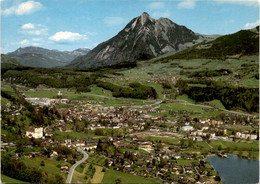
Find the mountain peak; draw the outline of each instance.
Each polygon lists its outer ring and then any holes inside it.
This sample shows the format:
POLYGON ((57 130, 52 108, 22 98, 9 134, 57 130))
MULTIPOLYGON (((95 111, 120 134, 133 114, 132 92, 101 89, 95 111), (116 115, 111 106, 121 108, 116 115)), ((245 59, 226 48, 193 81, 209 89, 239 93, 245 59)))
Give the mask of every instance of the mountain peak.
POLYGON ((100 44, 91 51, 86 55, 77 58, 66 67, 91 67, 112 65, 117 64, 123 62, 134 62, 138 60, 143 60, 150 59, 157 56, 170 52, 175 52, 191 46, 200 41, 199 36, 184 26, 180 26, 176 24, 170 20, 166 18, 161 18, 157 20, 153 19, 147 12, 143 12, 140 16, 136 17, 129 22, 124 29, 120 31, 117 35, 107 41, 100 44))
POLYGON ((145 23, 147 22, 154 22, 155 21, 148 13, 144 12, 143 12, 141 16, 138 17, 139 20, 140 18, 141 25, 147 24, 145 23))
POLYGON ((150 17, 150 16, 147 12, 143 12, 141 16, 144 17, 150 17))

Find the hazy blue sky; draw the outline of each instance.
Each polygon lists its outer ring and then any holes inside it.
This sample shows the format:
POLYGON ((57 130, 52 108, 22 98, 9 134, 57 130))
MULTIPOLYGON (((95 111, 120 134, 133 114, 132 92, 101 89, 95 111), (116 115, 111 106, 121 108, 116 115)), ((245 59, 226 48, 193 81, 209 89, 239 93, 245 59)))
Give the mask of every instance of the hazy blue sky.
POLYGON ((149 13, 153 18, 166 17, 178 24, 183 25, 197 33, 206 34, 228 34, 236 32, 242 29, 248 29, 259 25, 259 5, 257 0, 247 0, 243 1, 237 0, 210 0, 206 1, 192 0, 167 0, 161 1, 139 0, 1 0, 1 45, 2 53, 10 52, 22 47, 33 45, 50 49, 67 50, 73 50, 79 48, 93 48, 98 44, 116 35, 129 21, 145 12, 149 13))

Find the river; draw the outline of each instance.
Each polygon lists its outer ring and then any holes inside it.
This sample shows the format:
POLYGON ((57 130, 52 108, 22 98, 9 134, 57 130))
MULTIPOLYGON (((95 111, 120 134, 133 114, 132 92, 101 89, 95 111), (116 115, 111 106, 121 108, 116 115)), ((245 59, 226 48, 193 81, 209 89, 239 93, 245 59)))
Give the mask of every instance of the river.
POLYGON ((207 161, 212 165, 216 172, 217 171, 218 171, 222 179, 221 181, 225 184, 245 184, 258 183, 259 181, 259 160, 253 160, 245 159, 238 157, 234 155, 228 155, 228 158, 223 158, 216 156, 210 156, 205 160, 207 161))

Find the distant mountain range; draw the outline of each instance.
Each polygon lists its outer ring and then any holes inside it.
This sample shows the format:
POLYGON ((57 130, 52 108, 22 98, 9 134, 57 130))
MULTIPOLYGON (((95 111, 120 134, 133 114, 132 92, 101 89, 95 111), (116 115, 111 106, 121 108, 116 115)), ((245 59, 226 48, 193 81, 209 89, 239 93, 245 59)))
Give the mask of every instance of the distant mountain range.
POLYGON ((192 46, 205 40, 212 40, 218 36, 213 35, 213 37, 197 34, 192 31, 184 26, 179 25, 166 18, 160 18, 156 20, 151 17, 146 13, 144 13, 140 16, 135 18, 129 22, 123 30, 119 32, 116 36, 112 38, 107 41, 100 44, 92 50, 86 55, 77 58, 68 65, 67 67, 77 68, 102 66, 113 65, 124 62, 133 62, 137 60, 143 60, 150 59, 163 54, 170 52, 175 52, 192 46))
POLYGON ((6 54, 17 60, 23 65, 25 66, 36 67, 50 68, 57 67, 61 67, 66 65, 76 58, 76 57, 81 56, 87 54, 90 50, 91 49, 83 48, 77 49, 73 51, 66 51, 50 50, 38 47, 34 47, 30 46, 31 47, 20 48, 13 52, 6 54))

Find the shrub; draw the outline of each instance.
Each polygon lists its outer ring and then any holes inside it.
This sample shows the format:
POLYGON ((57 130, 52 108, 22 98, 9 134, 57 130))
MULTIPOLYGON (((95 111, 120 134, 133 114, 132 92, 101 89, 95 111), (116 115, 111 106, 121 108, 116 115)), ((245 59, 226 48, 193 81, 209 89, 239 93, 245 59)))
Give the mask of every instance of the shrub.
POLYGON ((45 162, 42 160, 40 164, 41 166, 45 166, 45 162))

